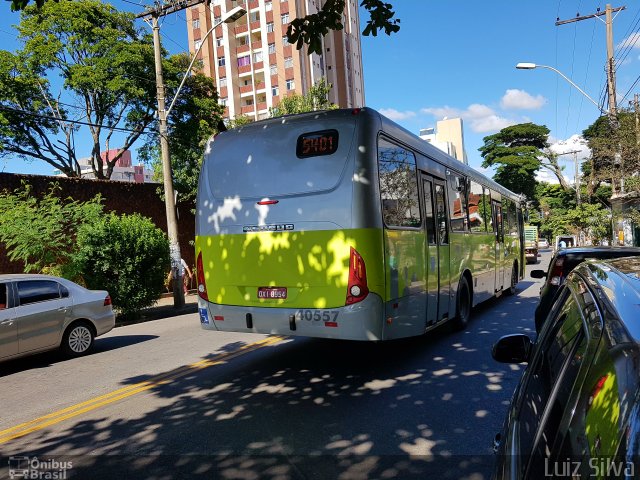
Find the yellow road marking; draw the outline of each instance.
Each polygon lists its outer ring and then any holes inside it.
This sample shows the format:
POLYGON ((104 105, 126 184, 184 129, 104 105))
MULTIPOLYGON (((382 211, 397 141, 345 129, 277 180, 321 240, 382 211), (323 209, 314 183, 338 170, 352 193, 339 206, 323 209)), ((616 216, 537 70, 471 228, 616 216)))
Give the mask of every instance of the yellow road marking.
POLYGON ((68 407, 7 429, 0 431, 0 444, 4 443, 63 421, 98 408, 127 398, 134 395, 168 383, 195 371, 224 363, 226 361, 263 347, 276 344, 282 341, 285 337, 273 336, 241 347, 234 351, 221 354, 211 359, 205 359, 192 364, 180 367, 172 371, 161 374, 144 381, 121 388, 108 393, 68 407))

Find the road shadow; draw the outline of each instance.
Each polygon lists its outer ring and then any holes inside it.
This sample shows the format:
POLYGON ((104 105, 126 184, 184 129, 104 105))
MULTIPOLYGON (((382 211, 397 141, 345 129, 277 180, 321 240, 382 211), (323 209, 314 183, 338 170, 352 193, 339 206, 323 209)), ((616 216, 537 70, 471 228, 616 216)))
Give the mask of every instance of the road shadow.
MULTIPOLYGON (((73 359, 64 354, 59 350, 51 350, 53 351, 44 352, 6 361, 0 363, 0 377, 2 377, 29 370, 46 368, 58 363, 73 359)), ((120 335, 94 339, 94 346, 90 353, 83 357, 88 359, 92 356, 105 352, 133 345, 158 338, 156 335, 120 335)))
MULTIPOLYGON (((489 479, 493 465, 492 440, 500 428, 523 366, 496 364, 490 354, 493 343, 505 333, 520 332, 533 334, 533 310, 538 299, 517 295, 494 300, 473 309, 471 322, 465 331, 454 332, 444 326, 422 337, 381 343, 291 338, 227 360, 215 361, 247 345, 239 341, 201 359, 211 363, 201 369, 183 367, 162 373, 173 381, 156 383, 143 401, 150 407, 129 418, 113 418, 98 410, 91 418, 81 417, 67 422, 56 436, 45 430, 31 434, 21 442, 3 445, 8 452, 42 456, 91 451, 91 455, 72 457, 77 478, 182 478, 275 479, 458 478, 489 479)), ((123 386, 155 378, 149 375, 127 378, 123 386)))

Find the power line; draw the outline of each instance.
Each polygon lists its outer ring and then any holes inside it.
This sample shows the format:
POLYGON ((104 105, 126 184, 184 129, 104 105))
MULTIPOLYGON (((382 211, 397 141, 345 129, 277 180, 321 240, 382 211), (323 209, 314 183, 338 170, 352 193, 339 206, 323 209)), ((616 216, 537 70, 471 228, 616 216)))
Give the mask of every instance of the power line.
POLYGON ((54 116, 40 114, 10 107, 4 105, 0 105, 0 110, 3 110, 38 118, 60 121, 61 120, 65 122, 75 124, 94 127, 98 127, 110 130, 132 133, 155 133, 145 129, 139 130, 129 129, 121 127, 97 124, 75 120, 62 119, 54 116))

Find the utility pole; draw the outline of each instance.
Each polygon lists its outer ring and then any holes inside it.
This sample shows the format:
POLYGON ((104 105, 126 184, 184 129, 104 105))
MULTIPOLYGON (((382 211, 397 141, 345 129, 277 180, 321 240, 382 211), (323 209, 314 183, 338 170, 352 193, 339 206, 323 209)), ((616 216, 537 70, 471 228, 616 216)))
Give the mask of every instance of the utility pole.
POLYGON ((184 305, 183 280, 181 272, 181 252, 179 242, 172 171, 168 140, 167 112, 165 106, 165 89, 163 77, 159 17, 185 9, 204 2, 202 0, 186 1, 160 5, 153 9, 148 8, 146 12, 137 15, 136 18, 143 18, 148 23, 148 17, 151 17, 151 24, 153 36, 157 98, 158 106, 158 118, 165 201, 165 205, 167 224, 167 231, 170 244, 171 272, 172 270, 174 307, 178 308, 184 305))
POLYGON ((579 169, 578 154, 582 152, 579 150, 574 150, 572 151, 568 151, 557 154, 559 156, 573 154, 574 158, 574 169, 575 167, 574 181, 576 193, 576 205, 580 205, 581 201, 580 186, 580 173, 579 169))
POLYGON ((575 18, 567 20, 557 20, 555 24, 557 26, 576 22, 593 18, 603 20, 598 17, 605 16, 607 53, 607 74, 608 96, 609 109, 608 111, 609 121, 614 129, 618 127, 617 117, 616 94, 615 66, 614 59, 613 32, 613 22, 614 18, 611 14, 624 10, 627 6, 612 8, 610 4, 606 4, 605 12, 601 12, 599 8, 595 14, 583 16, 576 16, 575 18))

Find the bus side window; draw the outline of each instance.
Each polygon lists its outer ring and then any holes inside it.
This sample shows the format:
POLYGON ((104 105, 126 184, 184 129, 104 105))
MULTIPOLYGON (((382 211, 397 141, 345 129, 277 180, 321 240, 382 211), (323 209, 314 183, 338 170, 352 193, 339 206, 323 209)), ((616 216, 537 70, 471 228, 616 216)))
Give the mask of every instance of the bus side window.
POLYGON ((419 205, 418 186, 416 170, 416 159, 412 152, 381 138, 378 144, 378 159, 380 190, 384 223, 388 226, 401 227, 420 227, 421 219, 419 205))
POLYGON ((457 231, 462 232, 467 231, 467 216, 466 193, 466 182, 465 178, 452 173, 451 175, 448 175, 449 195, 450 223, 450 227, 453 232, 457 231))
POLYGON ((427 242, 430 244, 436 244, 435 229, 435 225, 434 210, 432 196, 432 182, 427 180, 423 181, 424 193, 425 217, 425 223, 427 234, 427 242))
POLYGON ((491 204, 491 198, 490 189, 484 186, 483 203, 483 209, 488 232, 493 232, 493 220, 491 204))
POLYGON ((485 209, 483 194, 483 187, 475 181, 471 181, 468 199, 468 204, 470 227, 471 232, 486 232, 485 209))
POLYGON ((438 237, 438 244, 442 245, 444 244, 448 244, 447 215, 446 216, 445 197, 444 188, 441 184, 436 184, 435 190, 436 217, 438 237))

